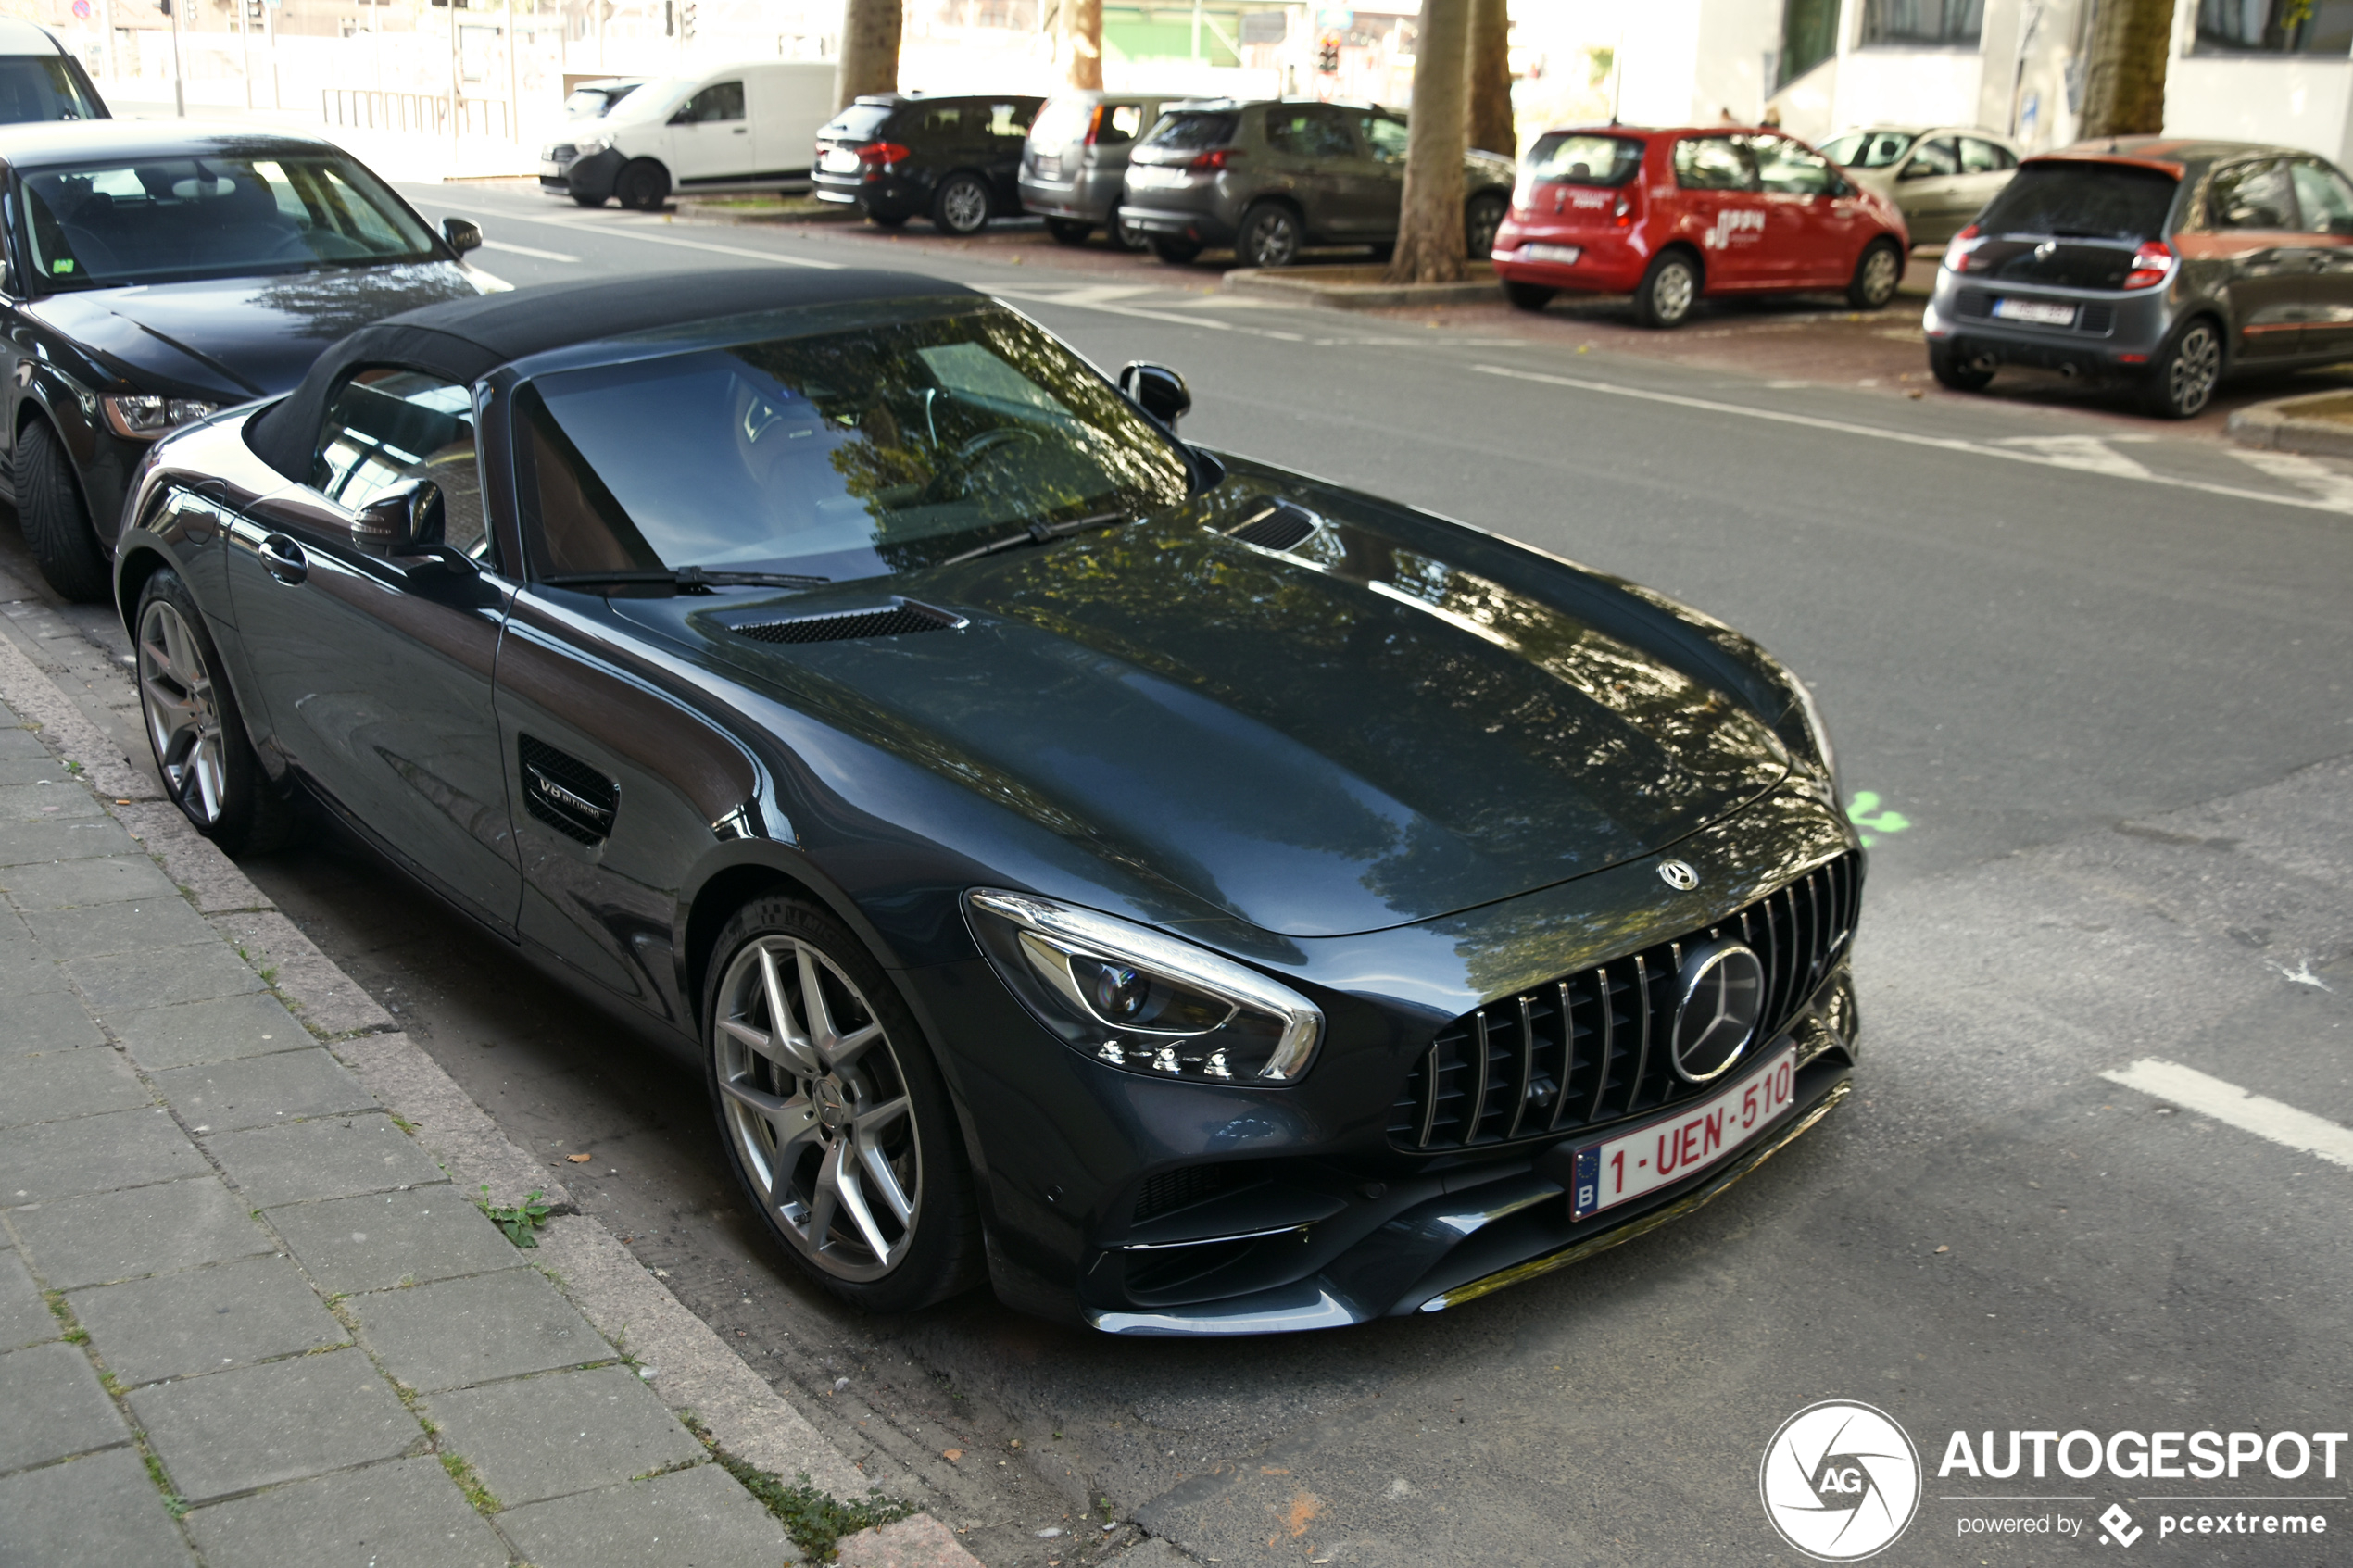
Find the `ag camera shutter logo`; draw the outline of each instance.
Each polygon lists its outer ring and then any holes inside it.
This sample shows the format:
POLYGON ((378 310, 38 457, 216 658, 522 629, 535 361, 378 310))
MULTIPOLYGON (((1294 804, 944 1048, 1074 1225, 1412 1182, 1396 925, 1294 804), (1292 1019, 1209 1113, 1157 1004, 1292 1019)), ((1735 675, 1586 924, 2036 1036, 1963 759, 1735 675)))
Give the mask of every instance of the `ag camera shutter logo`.
POLYGON ((1871 1406, 1831 1399, 1805 1408, 1783 1424, 1768 1446, 1759 1471, 1760 1494, 1768 1520, 1789 1546, 1818 1561, 1843 1562, 1869 1558, 1898 1540, 1915 1516, 1921 1495, 1921 1464, 1912 1440, 1891 1417, 1871 1406))

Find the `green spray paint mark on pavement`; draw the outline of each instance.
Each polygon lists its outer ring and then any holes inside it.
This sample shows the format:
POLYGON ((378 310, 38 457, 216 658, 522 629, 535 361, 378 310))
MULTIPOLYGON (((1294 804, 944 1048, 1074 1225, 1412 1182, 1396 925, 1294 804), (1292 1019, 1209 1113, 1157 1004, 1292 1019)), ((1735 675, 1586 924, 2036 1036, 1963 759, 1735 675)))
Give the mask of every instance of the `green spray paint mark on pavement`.
POLYGON ((1861 791, 1855 795, 1847 809, 1849 820, 1862 829, 1861 843, 1868 847, 1876 843, 1876 834, 1893 834, 1904 832, 1911 825, 1906 818, 1897 811, 1881 809, 1881 797, 1874 792, 1861 791))

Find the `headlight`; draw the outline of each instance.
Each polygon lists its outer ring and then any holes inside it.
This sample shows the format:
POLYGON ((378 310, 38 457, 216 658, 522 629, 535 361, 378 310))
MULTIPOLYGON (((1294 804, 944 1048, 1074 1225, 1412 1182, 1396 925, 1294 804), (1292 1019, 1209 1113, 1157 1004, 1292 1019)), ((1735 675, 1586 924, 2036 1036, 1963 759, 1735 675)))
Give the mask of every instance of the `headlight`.
POLYGON ((204 401, 144 395, 104 396, 102 402, 108 424, 119 435, 137 439, 155 439, 175 428, 206 418, 217 410, 219 404, 204 401))
POLYGON ((998 973, 1045 1025, 1074 1047, 1108 1065, 1148 1075, 1257 1086, 1295 1083, 1307 1072, 1320 1041, 1324 1018, 1315 1004, 1254 970, 1136 923, 1028 894, 976 888, 967 896, 975 935, 998 973))
POLYGON ((610 145, 610 139, 602 136, 589 135, 577 138, 574 144, 577 157, 585 157, 599 154, 610 145))

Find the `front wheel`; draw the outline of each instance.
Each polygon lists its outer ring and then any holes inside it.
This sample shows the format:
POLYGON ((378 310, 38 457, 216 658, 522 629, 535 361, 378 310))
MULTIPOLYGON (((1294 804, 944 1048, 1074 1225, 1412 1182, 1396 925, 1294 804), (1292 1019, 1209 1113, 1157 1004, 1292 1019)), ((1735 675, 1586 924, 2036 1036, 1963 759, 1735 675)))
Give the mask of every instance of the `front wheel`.
POLYGON ((826 911, 799 899, 770 895, 739 909, 719 935, 704 998, 709 1080, 714 1111, 732 1165, 764 1222, 797 1264, 837 1297, 872 1311, 899 1312, 923 1307, 976 1283, 984 1268, 975 1187, 944 1083, 906 1006, 861 943, 826 911))
POLYGON ((1637 319, 1646 327, 1664 329, 1679 327, 1690 319, 1702 285, 1697 261, 1682 251, 1668 251, 1653 259, 1639 283, 1634 297, 1637 319))
POLYGON ((2144 410, 2157 417, 2175 420, 2193 418, 2207 407, 2222 373, 2224 357, 2221 332, 2211 320, 2197 318, 2178 331, 2153 361, 2150 378, 2141 394, 2144 410))
POLYGON ((136 622, 135 659, 142 716, 160 776, 171 799, 199 831, 233 856, 272 848, 292 838, 297 823, 291 806, 273 793, 245 729, 239 706, 195 597, 176 572, 168 568, 156 571, 141 588, 136 622))
POLYGON ((938 230, 963 237, 980 232, 991 217, 991 201, 988 186, 979 177, 966 171, 950 175, 936 191, 931 220, 938 230))
POLYGON ((19 436, 14 474, 20 525, 31 550, 45 579, 61 596, 78 602, 100 602, 110 596, 109 554, 94 532, 73 466, 61 440, 45 420, 35 417, 19 436))
POLYGON ((1045 230, 1056 243, 1069 246, 1082 246, 1093 232, 1093 225, 1080 220, 1049 217, 1044 221, 1045 230))
POLYGON ((669 196, 671 182, 669 173, 657 160, 642 158, 625 164, 616 178, 614 194, 622 207, 650 212, 660 210, 669 196))
POLYGON ((1491 257, 1496 235, 1506 214, 1508 204, 1504 196, 1489 191, 1472 197, 1466 207, 1466 256, 1474 262, 1484 261, 1491 257))
POLYGON ((1522 310, 1533 312, 1541 312, 1558 292, 1553 287, 1514 280, 1504 280, 1504 286, 1505 295, 1511 305, 1522 310))
POLYGON ((1904 260, 1894 241, 1881 237, 1867 246, 1859 257, 1847 292, 1848 303, 1856 310, 1877 310, 1884 308, 1893 298, 1902 277, 1904 260))
POLYGON ((1245 213, 1236 248, 1239 258, 1246 267, 1277 270, 1295 263, 1304 240, 1299 215, 1290 207, 1275 203, 1265 203, 1245 213))

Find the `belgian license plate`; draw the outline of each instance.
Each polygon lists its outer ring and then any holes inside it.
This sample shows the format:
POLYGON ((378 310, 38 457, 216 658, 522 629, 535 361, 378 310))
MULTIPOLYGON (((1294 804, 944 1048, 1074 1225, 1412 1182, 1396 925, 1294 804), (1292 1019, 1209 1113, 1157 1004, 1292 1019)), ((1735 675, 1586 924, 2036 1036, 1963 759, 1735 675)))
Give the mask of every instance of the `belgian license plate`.
POLYGON ((2077 313, 2075 306, 2007 298, 1995 301, 1993 311, 1995 318, 2052 326, 2072 326, 2077 313))
POLYGON ((825 150, 820 161, 820 168, 828 172, 851 172, 859 169, 859 159, 855 150, 840 147, 830 147, 825 150))
POLYGON ((1035 167, 1037 175, 1043 179, 1059 179, 1062 171, 1060 156, 1041 156, 1037 157, 1035 167))
POLYGON ((1520 254, 1524 259, 1554 262, 1563 264, 1575 264, 1581 257, 1581 247, 1542 244, 1529 244, 1522 246, 1520 254))
POLYGON ((1723 1161, 1760 1135, 1793 1105, 1795 1047, 1786 1045, 1730 1086, 1635 1129, 1576 1150, 1570 1219, 1579 1222, 1698 1173, 1723 1161))

